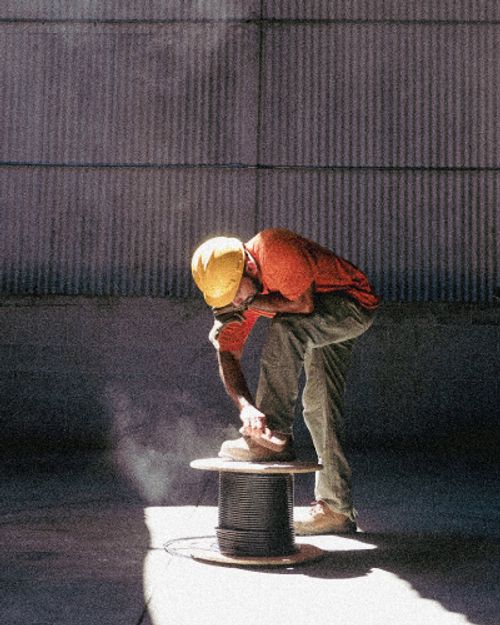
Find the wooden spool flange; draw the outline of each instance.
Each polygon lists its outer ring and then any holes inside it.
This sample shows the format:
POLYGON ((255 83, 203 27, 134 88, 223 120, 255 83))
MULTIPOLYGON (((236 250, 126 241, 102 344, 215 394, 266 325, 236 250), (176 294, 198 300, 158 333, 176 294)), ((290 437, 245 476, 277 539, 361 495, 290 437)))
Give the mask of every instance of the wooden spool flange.
POLYGON ((207 458, 203 459, 194 460, 189 464, 194 469, 224 472, 262 474, 286 474, 309 473, 322 470, 323 466, 316 463, 295 461, 291 462, 276 462, 272 463, 266 462, 248 462, 228 460, 220 458, 207 458))
MULTIPOLYGON (((295 564, 307 562, 320 558, 324 554, 322 550, 312 545, 301 544, 297 545, 293 544, 293 553, 288 553, 284 555, 255 555, 251 554, 237 555, 222 553, 215 537, 204 544, 197 541, 191 550, 191 558, 223 564, 253 566, 289 566, 295 564)), ((322 466, 316 463, 294 461, 290 462, 245 462, 216 458, 208 458, 191 461, 190 466, 195 469, 219 472, 219 478, 224 477, 220 474, 229 473, 263 475, 284 475, 293 481, 294 474, 301 473, 309 473, 321 470, 322 466)), ((219 518, 221 511, 221 495, 219 491, 219 518)), ((293 512, 293 500, 291 504, 293 512)))

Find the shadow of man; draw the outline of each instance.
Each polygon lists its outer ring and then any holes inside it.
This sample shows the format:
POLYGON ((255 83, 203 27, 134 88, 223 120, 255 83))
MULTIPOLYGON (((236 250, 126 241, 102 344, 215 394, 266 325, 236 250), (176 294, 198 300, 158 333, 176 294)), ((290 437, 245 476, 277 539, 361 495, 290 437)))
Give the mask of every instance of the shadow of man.
MULTIPOLYGON (((500 543, 487 537, 448 535, 369 533, 359 532, 348 537, 332 536, 321 536, 321 546, 326 552, 324 558, 299 567, 287 569, 265 569, 269 572, 282 575, 299 575, 326 580, 345 580, 365 577, 380 578, 372 580, 371 592, 379 593, 381 603, 392 603, 396 611, 403 613, 412 609, 420 610, 423 604, 415 602, 415 590, 421 598, 436 602, 449 613, 464 615, 469 620, 447 621, 444 610, 438 621, 440 625, 450 622, 473 623, 477 625, 497 625, 500 606, 498 591, 498 581, 500 573, 500 543)), ((380 616, 374 622, 384 622, 380 616)), ((363 601, 362 596, 352 599, 363 601)))

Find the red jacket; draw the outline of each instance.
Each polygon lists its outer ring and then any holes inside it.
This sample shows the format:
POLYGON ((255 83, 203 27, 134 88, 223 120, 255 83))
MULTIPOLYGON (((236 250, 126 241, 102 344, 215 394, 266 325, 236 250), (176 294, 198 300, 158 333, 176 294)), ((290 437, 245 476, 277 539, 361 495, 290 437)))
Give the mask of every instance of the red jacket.
MULTIPOLYGON (((290 300, 295 300, 312 285, 314 293, 342 292, 348 295, 365 308, 374 309, 378 306, 379 300, 365 274, 349 262, 316 243, 288 230, 275 228, 262 231, 245 244, 245 248, 249 251, 259 266, 263 287, 263 294, 277 292, 290 300)), ((245 321, 241 324, 233 323, 226 326, 220 331, 218 339, 220 351, 237 351, 241 350, 254 324, 259 316, 273 317, 273 314, 252 309, 244 313, 245 321)))

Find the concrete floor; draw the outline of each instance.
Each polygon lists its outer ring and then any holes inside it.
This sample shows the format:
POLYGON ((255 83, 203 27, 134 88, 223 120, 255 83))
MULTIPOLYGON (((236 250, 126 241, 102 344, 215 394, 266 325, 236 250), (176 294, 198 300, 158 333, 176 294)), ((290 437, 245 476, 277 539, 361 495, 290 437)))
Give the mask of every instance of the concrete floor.
MULTIPOLYGON (((350 454, 354 472, 359 523, 363 531, 350 538, 329 536, 296 540, 319 546, 329 552, 321 561, 288 568, 241 568, 207 564, 167 553, 163 546, 169 539, 210 535, 216 523, 216 474, 199 472, 180 465, 165 475, 165 493, 157 483, 155 502, 141 498, 141 481, 127 482, 110 457, 96 452, 26 457, 4 456, 0 468, 3 478, 0 484, 0 623, 7 625, 156 625, 209 623, 266 625, 324 623, 416 625, 500 624, 500 516, 498 463, 479 456, 465 460, 461 454, 369 452, 350 454)), ((312 476, 296 477, 296 505, 304 507, 312 496, 312 476)))

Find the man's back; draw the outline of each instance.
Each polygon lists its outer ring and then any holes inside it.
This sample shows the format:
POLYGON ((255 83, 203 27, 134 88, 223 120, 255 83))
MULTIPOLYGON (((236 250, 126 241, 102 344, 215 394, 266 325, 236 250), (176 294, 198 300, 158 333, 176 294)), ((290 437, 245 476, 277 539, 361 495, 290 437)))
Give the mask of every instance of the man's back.
POLYGON ((365 308, 372 309, 378 307, 379 301, 366 275, 352 264, 321 245, 289 230, 280 228, 272 228, 261 231, 245 244, 245 248, 250 252, 257 262, 261 271, 264 293, 278 292, 288 299, 292 300, 299 296, 312 285, 314 293, 344 292, 365 308))

